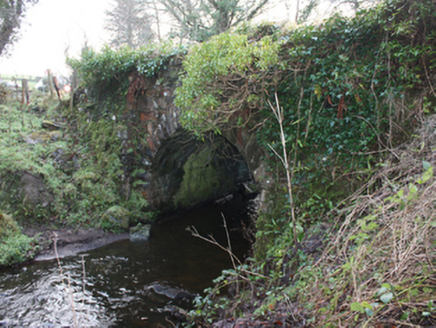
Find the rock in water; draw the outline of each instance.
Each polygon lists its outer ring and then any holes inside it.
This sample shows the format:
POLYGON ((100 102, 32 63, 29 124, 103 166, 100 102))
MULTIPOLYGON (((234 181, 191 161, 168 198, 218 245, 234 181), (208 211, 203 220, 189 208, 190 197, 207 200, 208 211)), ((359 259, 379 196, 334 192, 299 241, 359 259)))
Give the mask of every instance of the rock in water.
POLYGON ((163 284, 158 283, 154 283, 144 288, 149 299, 156 303, 164 304, 167 305, 171 304, 187 308, 191 307, 193 299, 197 296, 185 290, 178 288, 168 286, 163 284))
POLYGON ((131 242, 146 242, 149 240, 150 234, 151 225, 149 224, 142 225, 140 222, 137 226, 130 229, 130 235, 129 237, 131 242))

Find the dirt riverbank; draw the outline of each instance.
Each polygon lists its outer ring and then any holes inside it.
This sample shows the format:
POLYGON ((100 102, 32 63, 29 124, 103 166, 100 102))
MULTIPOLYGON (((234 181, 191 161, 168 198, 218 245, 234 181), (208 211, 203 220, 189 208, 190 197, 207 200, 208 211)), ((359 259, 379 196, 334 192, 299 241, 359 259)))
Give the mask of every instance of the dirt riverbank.
POLYGON ((75 230, 69 229, 59 229, 57 230, 47 229, 43 227, 33 227, 25 229, 24 233, 32 237, 37 238, 40 246, 40 250, 34 259, 36 261, 55 259, 57 255, 60 258, 74 255, 80 252, 84 252, 101 247, 120 240, 128 239, 130 234, 124 233, 118 234, 105 232, 101 229, 79 229, 75 230))

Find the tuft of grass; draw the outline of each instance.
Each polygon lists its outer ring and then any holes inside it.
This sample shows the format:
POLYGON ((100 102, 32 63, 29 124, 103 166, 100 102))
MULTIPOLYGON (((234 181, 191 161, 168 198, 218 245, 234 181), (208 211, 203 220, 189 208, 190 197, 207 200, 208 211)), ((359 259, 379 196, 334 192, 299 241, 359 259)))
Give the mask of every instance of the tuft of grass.
POLYGON ((23 234, 19 233, 18 235, 10 236, 0 239, 0 267, 4 267, 26 262, 30 260, 34 257, 37 252, 39 248, 36 243, 35 239, 29 237, 23 234))
MULTIPOLYGON (((436 162, 434 151, 436 144, 436 116, 430 116, 411 143, 391 150, 392 156, 381 165, 380 169, 365 186, 347 200, 347 206, 333 212, 336 223, 329 235, 328 245, 314 267, 324 274, 316 281, 315 288, 306 288, 303 293, 311 303, 324 305, 310 311, 314 321, 325 326, 334 326, 340 322, 345 325, 373 326, 378 324, 430 326, 436 324, 436 308, 432 305, 436 295, 435 275, 436 255, 434 248, 436 241, 436 183, 433 172, 436 162)), ((313 268, 302 268, 302 272, 313 268)))

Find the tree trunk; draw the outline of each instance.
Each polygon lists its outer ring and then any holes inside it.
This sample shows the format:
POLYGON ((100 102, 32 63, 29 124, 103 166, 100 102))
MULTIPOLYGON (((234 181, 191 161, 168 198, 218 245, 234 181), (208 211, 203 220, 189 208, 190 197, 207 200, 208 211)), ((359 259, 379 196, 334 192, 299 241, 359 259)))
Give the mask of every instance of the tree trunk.
POLYGON ((20 25, 19 20, 20 17, 23 12, 23 0, 17 0, 15 4, 13 0, 9 2, 9 9, 10 10, 6 9, 4 14, 3 21, 0 27, 0 56, 1 56, 6 46, 6 45, 10 43, 15 30, 20 25))
POLYGON ((296 14, 295 17, 295 24, 298 24, 299 13, 300 7, 300 0, 297 0, 296 14))
POLYGON ((162 40, 161 35, 160 26, 160 22, 159 11, 157 7, 156 0, 152 0, 153 7, 154 7, 156 23, 157 31, 158 40, 160 41, 162 40))

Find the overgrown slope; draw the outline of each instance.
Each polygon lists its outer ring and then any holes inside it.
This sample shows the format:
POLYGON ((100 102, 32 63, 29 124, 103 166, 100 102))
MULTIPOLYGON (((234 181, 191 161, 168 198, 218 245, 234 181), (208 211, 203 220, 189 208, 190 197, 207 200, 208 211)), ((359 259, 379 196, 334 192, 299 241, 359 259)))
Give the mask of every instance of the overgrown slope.
POLYGON ((82 228, 100 228, 111 231, 123 231, 139 221, 146 221, 152 218, 152 213, 144 213, 147 203, 141 194, 136 190, 131 177, 133 169, 122 163, 122 154, 129 153, 130 146, 126 147, 119 136, 125 128, 121 123, 117 123, 110 119, 90 120, 88 111, 81 109, 74 109, 70 111, 66 102, 59 103, 33 93, 32 107, 23 106, 13 100, 8 101, 0 106, 0 223, 2 227, 0 234, 0 246, 3 251, 0 266, 26 261, 36 253, 35 240, 21 234, 23 227, 37 226, 41 232, 45 229, 54 230, 66 227, 75 229, 82 228), (16 255, 6 255, 13 251, 16 255))
POLYGON ((435 45, 436 4, 432 1, 390 0, 373 9, 361 12, 353 19, 335 16, 316 26, 301 27, 293 31, 282 31, 272 26, 243 29, 213 39, 190 50, 184 63, 185 71, 176 101, 183 109, 184 126, 198 134, 232 125, 238 127, 248 126, 257 133, 259 143, 269 152, 268 197, 260 209, 253 258, 248 264, 225 272, 206 298, 198 299, 197 324, 225 327, 236 323, 233 318, 243 317, 236 324, 252 321, 317 327, 324 326, 430 325, 435 324, 435 256, 433 154, 436 145, 425 127, 416 138, 413 131, 421 125, 433 126, 434 118, 425 118, 434 112, 435 102, 434 79, 436 59, 435 45), (290 194, 286 187, 285 158, 290 164, 290 194), (221 298, 217 295, 228 288, 237 294, 221 298), (283 117, 274 115, 272 108, 278 108, 283 117))
POLYGON ((391 149, 387 159, 377 165, 370 180, 358 190, 321 218, 320 222, 306 231, 303 240, 296 246, 292 244, 291 228, 275 237, 275 244, 266 260, 258 260, 233 270, 229 270, 216 280, 216 286, 210 289, 207 297, 198 299, 197 312, 193 313, 198 323, 206 326, 225 327, 233 325, 239 316, 239 324, 250 322, 291 326, 328 327, 391 327, 396 326, 433 327, 436 323, 436 308, 434 303, 436 295, 436 182, 433 171, 436 164, 436 116, 431 115, 416 133, 412 141, 391 149), (220 297, 220 291, 230 286, 230 290, 240 291, 230 297, 220 297), (206 321, 198 321, 199 317, 206 321))

